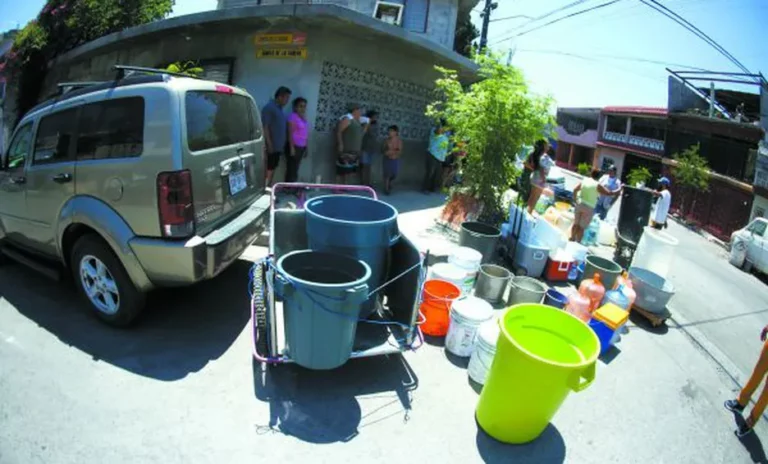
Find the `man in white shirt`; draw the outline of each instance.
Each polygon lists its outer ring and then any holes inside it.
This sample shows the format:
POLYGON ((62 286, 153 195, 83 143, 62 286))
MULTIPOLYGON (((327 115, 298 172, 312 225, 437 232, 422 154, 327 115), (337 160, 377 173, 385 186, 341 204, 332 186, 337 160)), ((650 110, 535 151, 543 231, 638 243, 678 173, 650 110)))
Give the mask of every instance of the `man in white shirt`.
POLYGON ((667 227, 667 218, 671 204, 671 194, 668 189, 670 183, 669 179, 665 177, 661 177, 659 180, 659 191, 653 192, 655 196, 659 198, 657 202, 655 210, 652 216, 652 227, 659 230, 667 227))
MULTIPOLYGON (((622 187, 622 183, 617 177, 617 168, 613 165, 611 165, 603 176, 599 179, 598 183, 611 193, 615 193, 620 191, 622 187)), ((605 220, 606 216, 617 196, 615 195, 607 195, 601 194, 596 207, 595 212, 601 220, 605 220)))

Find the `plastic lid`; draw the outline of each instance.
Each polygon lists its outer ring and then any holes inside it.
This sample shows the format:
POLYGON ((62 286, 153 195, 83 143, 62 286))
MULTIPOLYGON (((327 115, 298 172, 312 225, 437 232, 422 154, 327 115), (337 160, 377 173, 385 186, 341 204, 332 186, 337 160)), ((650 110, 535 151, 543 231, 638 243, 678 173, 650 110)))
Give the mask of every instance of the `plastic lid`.
POLYGON ((498 338, 500 334, 500 330, 499 323, 498 319, 494 318, 481 324, 478 330, 478 341, 481 341, 491 346, 496 346, 498 338))
POLYGON ((491 304, 480 298, 473 296, 468 296, 454 302, 451 310, 459 317, 470 320, 480 322, 487 320, 493 316, 493 308, 491 304))
POLYGON ((607 303, 594 311, 592 315, 593 318, 602 322, 613 330, 615 330, 622 325, 626 323, 629 317, 629 312, 622 309, 618 306, 612 303, 607 303))
POLYGON ((464 279, 466 275, 466 271, 450 263, 439 263, 432 266, 432 274, 437 278, 442 278, 447 280, 456 281, 464 279))
POLYGON ((451 257, 457 260, 469 262, 471 263, 476 262, 479 264, 482 260, 482 254, 476 250, 468 247, 457 247, 451 255, 451 257))

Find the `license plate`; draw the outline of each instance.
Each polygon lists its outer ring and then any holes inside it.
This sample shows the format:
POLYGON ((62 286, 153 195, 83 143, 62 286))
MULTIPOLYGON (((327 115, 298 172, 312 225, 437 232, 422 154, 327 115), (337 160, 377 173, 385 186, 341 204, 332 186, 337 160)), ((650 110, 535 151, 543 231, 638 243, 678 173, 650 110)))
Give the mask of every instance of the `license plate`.
POLYGON ((230 189, 230 194, 235 195, 247 187, 247 183, 245 171, 241 170, 230 173, 228 177, 230 189))

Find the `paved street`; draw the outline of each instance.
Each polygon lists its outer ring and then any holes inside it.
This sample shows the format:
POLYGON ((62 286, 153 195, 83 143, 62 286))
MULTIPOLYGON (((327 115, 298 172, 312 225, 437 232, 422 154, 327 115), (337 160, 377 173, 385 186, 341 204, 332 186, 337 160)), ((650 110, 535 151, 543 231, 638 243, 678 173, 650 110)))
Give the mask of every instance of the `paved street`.
POLYGON ((726 357, 725 363, 731 362, 733 366, 728 370, 743 383, 752 370, 761 346, 759 338, 760 330, 768 324, 768 286, 755 276, 746 273, 730 265, 727 260, 727 251, 674 221, 670 221, 667 231, 679 240, 671 277, 677 291, 670 303, 670 308, 678 322, 698 338, 709 342, 726 357))
MULTIPOLYGON (((585 392, 571 395, 542 437, 528 446, 504 446, 479 431, 472 416, 478 395, 468 383, 465 367, 449 362, 441 347, 427 345, 413 354, 355 361, 333 372, 310 372, 289 365, 265 372, 251 361, 246 287, 249 263, 242 261, 213 281, 185 290, 166 290, 152 296, 148 312, 133 330, 115 330, 102 325, 83 311, 71 286, 53 283, 16 264, 0 268, 0 463, 160 462, 340 462, 351 459, 368 462, 419 461, 423 462, 640 463, 744 463, 765 461, 761 440, 768 440, 764 425, 743 444, 733 435, 734 419, 722 406, 722 400, 735 395, 731 379, 683 331, 672 329, 651 332, 635 327, 598 367, 597 380, 585 392)), ((401 216, 401 228, 419 244, 442 248, 449 244, 431 225, 441 198, 409 193, 392 196, 392 203, 418 205, 401 216)))

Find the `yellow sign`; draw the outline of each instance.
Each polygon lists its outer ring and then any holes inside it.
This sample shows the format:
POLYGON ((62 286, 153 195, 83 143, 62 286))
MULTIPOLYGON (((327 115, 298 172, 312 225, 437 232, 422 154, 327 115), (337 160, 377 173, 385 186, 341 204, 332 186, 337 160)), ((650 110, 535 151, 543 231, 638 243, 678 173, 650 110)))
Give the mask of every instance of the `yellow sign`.
POLYGON ((293 34, 289 33, 282 33, 278 34, 257 34, 254 40, 256 45, 291 45, 293 42, 293 34))
POLYGON ((256 50, 256 58, 265 58, 288 59, 307 59, 307 48, 260 48, 256 50))

